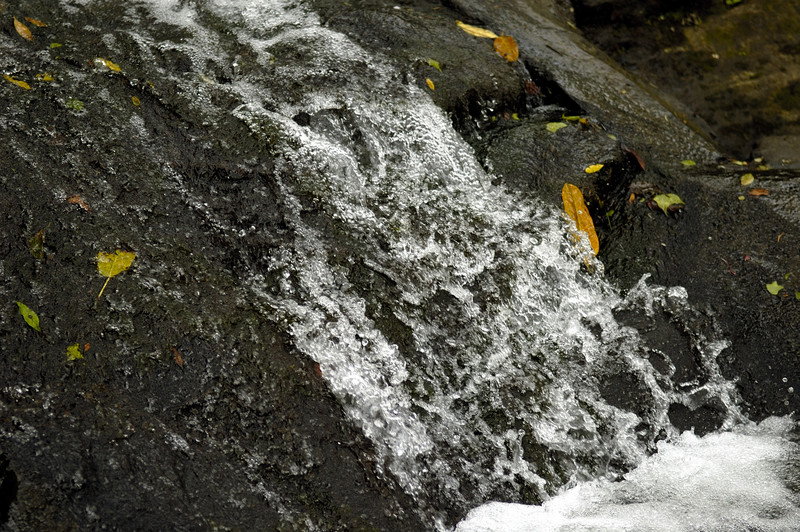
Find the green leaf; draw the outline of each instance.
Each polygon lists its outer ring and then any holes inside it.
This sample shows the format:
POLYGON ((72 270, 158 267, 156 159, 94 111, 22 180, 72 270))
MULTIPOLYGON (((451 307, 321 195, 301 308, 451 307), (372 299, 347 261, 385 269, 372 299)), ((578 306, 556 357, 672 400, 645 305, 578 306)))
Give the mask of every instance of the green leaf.
POLYGON ((79 342, 74 344, 67 347, 66 352, 67 360, 71 361, 80 359, 84 358, 81 352, 80 353, 79 342))
POLYGON ((754 177, 752 173, 747 173, 743 175, 742 175, 740 179, 740 183, 742 186, 746 186, 752 184, 754 180, 754 177))
POLYGON ((428 59, 427 62, 429 65, 435 68, 441 72, 442 70, 439 62, 433 59, 428 59))
POLYGON ((780 285, 779 285, 777 281, 774 281, 771 283, 766 284, 766 287, 769 292, 773 295, 778 295, 778 294, 782 289, 783 291, 784 286, 780 285))
POLYGON ((653 199, 657 204, 664 212, 666 214, 668 214, 668 208, 674 205, 684 205, 684 203, 678 195, 674 194, 658 194, 653 199))
POLYGON ((795 296, 797 300, 800 300, 800 292, 796 291, 795 292, 795 296))
POLYGON ((61 43, 53 42, 49 46, 51 49, 56 48, 63 46, 61 43))
POLYGON ((686 167, 696 166, 696 162, 692 160, 688 159, 686 160, 681 161, 681 164, 686 167))
POLYGON ((42 229, 29 239, 29 250, 35 259, 40 260, 44 260, 44 243, 45 231, 46 230, 42 229))
POLYGON ((16 301, 19 308, 19 311, 28 325, 38 331, 41 332, 40 324, 38 315, 32 310, 20 301, 16 301))
POLYGON ((563 122, 549 122, 546 126, 547 131, 554 133, 561 129, 568 126, 567 125, 567 124, 563 122))
POLYGON ((573 115, 567 116, 563 114, 562 115, 562 120, 571 121, 576 121, 580 120, 581 117, 578 115, 573 115))

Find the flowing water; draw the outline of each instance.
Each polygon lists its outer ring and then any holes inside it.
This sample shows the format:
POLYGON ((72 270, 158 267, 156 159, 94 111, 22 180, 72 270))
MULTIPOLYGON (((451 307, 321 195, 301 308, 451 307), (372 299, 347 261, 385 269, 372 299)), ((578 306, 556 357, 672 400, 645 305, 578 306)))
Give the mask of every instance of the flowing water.
POLYGON ((152 0, 144 4, 157 22, 182 27, 182 40, 157 40, 138 30, 132 36, 145 51, 180 52, 191 59, 194 76, 172 74, 186 99, 211 122, 217 113, 232 113, 261 138, 275 159, 275 177, 292 235, 275 253, 259 259, 268 266, 246 272, 244 281, 267 316, 285 325, 297 349, 314 360, 349 417, 375 444, 379 471, 398 480, 433 528, 448 529, 456 516, 490 500, 541 503, 545 506, 493 506, 474 511, 458 530, 573 530, 620 529, 625 509, 667 516, 682 527, 696 519, 723 520, 732 506, 748 508, 736 515, 753 530, 778 530, 797 519, 797 496, 783 486, 784 466, 798 451, 787 439, 792 423, 784 419, 757 430, 738 412, 734 385, 722 378, 714 359, 728 345, 707 318, 701 326, 683 288, 650 286, 645 278, 624 297, 602 277, 602 266, 567 238, 568 226, 559 212, 529 196, 496 186, 447 118, 422 89, 408 83, 391 61, 320 25, 319 17, 300 2, 285 0, 152 0), (664 314, 688 339, 706 378, 675 384, 667 375, 676 369, 667 359, 660 373, 647 358, 639 332, 618 322, 614 314, 624 310, 646 316, 664 314), (716 397, 725 410, 724 432, 702 438, 678 433, 666 417, 670 403, 696 407, 698 398, 716 397), (605 381, 621 374, 637 396, 634 401, 616 402, 605 381), (222 91, 241 102, 234 110, 214 109, 214 93, 222 91), (745 450, 743 475, 733 476, 731 454, 745 450), (216 84, 209 71, 229 71, 231 83, 216 84), (691 513, 681 513, 689 500, 695 504, 691 513), (633 468, 625 482, 612 483, 633 468))

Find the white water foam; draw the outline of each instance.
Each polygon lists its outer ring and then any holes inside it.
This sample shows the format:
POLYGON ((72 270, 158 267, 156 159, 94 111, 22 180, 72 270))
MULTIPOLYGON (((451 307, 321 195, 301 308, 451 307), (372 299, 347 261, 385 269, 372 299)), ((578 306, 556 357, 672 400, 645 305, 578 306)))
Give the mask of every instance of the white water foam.
POLYGON ((660 441, 658 453, 647 459, 620 482, 598 480, 581 484, 551 499, 540 506, 499 503, 490 503, 473 510, 456 528, 456 532, 502 532, 631 531, 642 532, 737 531, 788 532, 800 529, 800 446, 786 439, 796 426, 790 418, 770 418, 760 424, 736 427, 732 432, 712 434, 700 438, 688 431, 670 443, 660 441))

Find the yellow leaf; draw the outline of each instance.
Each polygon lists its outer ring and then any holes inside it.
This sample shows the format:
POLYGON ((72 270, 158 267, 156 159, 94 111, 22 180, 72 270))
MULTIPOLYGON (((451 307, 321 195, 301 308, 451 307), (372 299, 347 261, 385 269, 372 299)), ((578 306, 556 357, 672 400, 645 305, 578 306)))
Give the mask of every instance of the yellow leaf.
POLYGON ((122 272, 127 270, 131 265, 136 256, 134 252, 129 252, 117 250, 115 253, 111 253, 99 252, 97 256, 97 266, 100 274, 107 277, 106 281, 98 296, 99 299, 111 278, 122 272))
POLYGON ((13 20, 15 28, 18 34, 27 40, 31 41, 35 40, 31 32, 25 24, 14 18, 13 20))
POLYGON ((558 131, 560 129, 567 127, 567 124, 563 122, 550 122, 546 124, 546 128, 549 132, 554 133, 558 131))
POLYGON ((25 20, 38 27, 45 27, 48 25, 47 24, 37 19, 36 19, 29 17, 25 17, 25 20))
POLYGON ((131 96, 132 103, 136 106, 138 107, 141 104, 140 99, 135 96, 131 96))
POLYGON ((426 79, 426 83, 430 90, 435 90, 435 86, 433 81, 431 79, 427 78, 426 79))
POLYGON ((456 23, 462 30, 474 36, 484 38, 490 38, 495 39, 500 37, 491 31, 486 29, 470 25, 457 20, 456 23))
POLYGON ((518 47, 513 37, 505 35, 503 35, 494 39, 494 50, 510 62, 514 62, 518 60, 519 54, 518 47))
POLYGON ((36 74, 35 78, 40 81, 49 82, 55 81, 54 80, 54 79, 50 74, 46 73, 38 73, 40 74, 36 74))
POLYGON ((602 169, 604 165, 602 164, 594 164, 585 168, 585 172, 588 173, 595 173, 602 169))
POLYGON ((121 70, 118 64, 112 62, 112 61, 102 58, 98 57, 93 60, 97 63, 98 62, 102 64, 108 68, 108 69, 116 72, 120 72, 121 70))
POLYGON ((84 358, 81 352, 80 353, 79 343, 75 343, 67 347, 66 352, 67 360, 71 361, 80 359, 84 358))
POLYGON ((23 81, 14 79, 10 76, 4 74, 3 77, 6 80, 14 84, 27 90, 31 89, 30 85, 23 81))
POLYGON ((746 186, 752 184, 754 181, 754 177, 752 173, 747 173, 743 175, 742 175, 740 179, 740 183, 742 186, 746 186))
POLYGON ((583 196, 579 188, 569 183, 565 183, 562 189, 562 198, 566 214, 574 221, 578 231, 584 231, 588 236, 590 244, 595 256, 599 251, 599 243, 592 219, 585 204, 583 196))

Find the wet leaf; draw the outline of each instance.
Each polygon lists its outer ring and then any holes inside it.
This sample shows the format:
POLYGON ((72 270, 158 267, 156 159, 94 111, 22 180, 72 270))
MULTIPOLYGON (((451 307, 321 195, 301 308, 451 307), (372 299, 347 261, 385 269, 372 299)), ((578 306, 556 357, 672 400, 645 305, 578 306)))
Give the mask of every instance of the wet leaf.
POLYGON ((567 127, 567 124, 563 122, 549 122, 546 126, 547 131, 554 133, 563 128, 567 127))
POLYGON ((31 32, 26 25, 15 18, 13 18, 14 25, 16 30, 19 35, 27 40, 31 41, 35 40, 31 32))
POLYGON ((182 357, 180 353, 175 347, 170 348, 173 354, 173 359, 176 364, 177 365, 182 368, 184 364, 183 358, 182 357))
POLYGON ((55 81, 54 80, 54 79, 50 74, 46 73, 38 73, 40 74, 36 74, 35 78, 40 81, 49 82, 55 81))
POLYGON ((67 360, 72 361, 82 359, 84 358, 81 352, 79 347, 79 343, 75 343, 67 347, 66 352, 67 360))
POLYGON ((774 281, 771 283, 766 284, 766 288, 769 292, 770 294, 774 295, 778 295, 781 290, 783 290, 784 286, 780 285, 777 281, 774 281))
POLYGON ((653 197, 653 201, 662 209, 665 214, 668 214, 668 209, 673 206, 684 205, 684 203, 678 195, 674 194, 660 194, 653 197))
POLYGON ((562 120, 571 121, 576 121, 580 120, 581 117, 578 115, 569 115, 569 116, 562 114, 562 120))
POLYGON ((140 106, 141 102, 140 99, 135 96, 131 96, 132 103, 136 106, 140 106))
POLYGON ((109 69, 116 72, 120 72, 121 70, 118 64, 112 62, 112 61, 102 58, 98 57, 94 59, 95 63, 99 63, 103 65, 109 69))
POLYGON ((493 32, 489 30, 475 26, 469 25, 457 20, 456 23, 462 30, 476 37, 487 38, 495 39, 500 37, 493 32))
POLYGON ((795 292, 795 298, 798 300, 800 300, 800 292, 796 291, 795 292))
POLYGON ((126 271, 131 265, 136 256, 134 252, 129 252, 118 250, 114 253, 99 252, 97 256, 97 266, 100 274, 107 277, 106 281, 97 297, 99 299, 111 278, 122 272, 126 271))
POLYGON ((681 164, 686 167, 696 166, 696 162, 692 160, 688 159, 686 160, 681 161, 681 164))
POLYGON ((584 198, 579 188, 569 183, 565 183, 562 189, 562 198, 566 214, 574 221, 578 231, 583 231, 588 235, 589 243, 595 255, 599 252, 599 243, 592 219, 585 204, 584 198))
POLYGON ((745 161, 735 160, 731 160, 731 163, 735 165, 742 166, 747 166, 748 163, 745 161))
POLYGON ((754 180, 754 177, 752 173, 747 173, 743 175, 742 175, 740 179, 740 183, 742 186, 746 186, 752 184, 754 180))
POLYGON ((25 20, 38 27, 45 27, 48 25, 47 24, 37 19, 36 19, 29 17, 25 17, 25 20))
POLYGON ((624 145, 622 145, 622 149, 636 160, 642 170, 646 170, 645 162, 639 154, 635 150, 624 145))
POLYGON ((44 248, 45 230, 41 228, 29 241, 29 249, 34 258, 38 260, 44 260, 44 248))
POLYGON ((602 164, 592 164, 594 165, 590 165, 585 168, 585 173, 595 173, 602 169, 604 165, 602 164))
POLYGON ((48 46, 52 49, 57 48, 63 46, 63 44, 61 43, 53 42, 48 46))
POLYGON ((16 301, 19 308, 19 311, 25 321, 29 326, 38 331, 41 332, 40 324, 38 315, 32 310, 20 301, 16 301))
POLYGON ((503 35, 494 39, 494 50, 510 62, 514 62, 518 60, 519 52, 516 42, 512 36, 503 35))
POLYGON ((84 209, 85 211, 89 212, 90 208, 86 202, 77 194, 73 195, 67 197, 67 202, 71 204, 77 205, 84 209))
POLYGON ((429 78, 426 78, 426 83, 430 90, 433 91, 435 90, 435 86, 433 81, 429 78))
POLYGON ((23 81, 15 79, 8 75, 4 74, 3 77, 6 80, 14 84, 27 90, 30 90, 31 88, 29 84, 23 81))
POLYGON ((748 194, 752 196, 766 196, 770 194, 770 193, 767 189, 761 188, 755 188, 748 191, 748 194))
POLYGON ((428 59, 427 62, 429 65, 435 68, 441 72, 442 70, 439 62, 433 59, 428 59))

